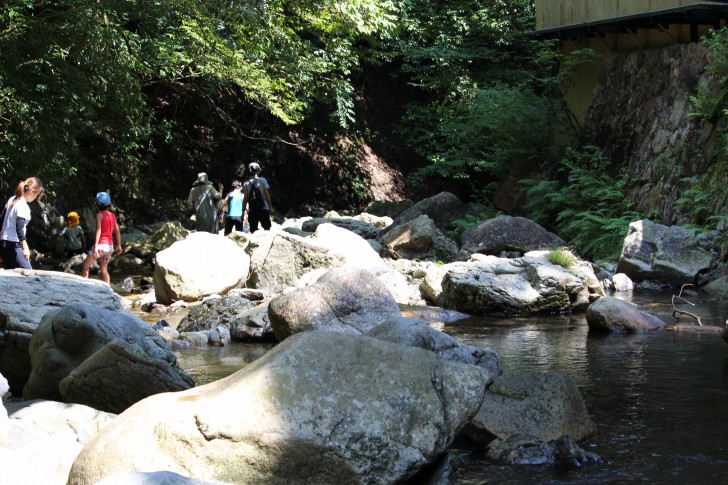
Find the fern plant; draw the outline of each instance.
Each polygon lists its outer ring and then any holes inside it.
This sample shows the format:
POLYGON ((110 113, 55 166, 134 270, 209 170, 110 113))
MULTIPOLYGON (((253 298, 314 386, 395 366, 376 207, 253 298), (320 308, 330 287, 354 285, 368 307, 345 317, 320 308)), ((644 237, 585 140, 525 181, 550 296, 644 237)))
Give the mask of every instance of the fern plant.
POLYGON ((609 175, 609 161, 597 147, 586 146, 579 150, 569 148, 561 162, 557 180, 536 181, 532 180, 521 181, 527 188, 528 201, 525 207, 529 217, 546 226, 553 226, 558 234, 583 255, 594 259, 611 258, 618 256, 630 222, 640 219, 643 215, 631 209, 623 194, 627 178, 623 176, 616 179, 609 175))

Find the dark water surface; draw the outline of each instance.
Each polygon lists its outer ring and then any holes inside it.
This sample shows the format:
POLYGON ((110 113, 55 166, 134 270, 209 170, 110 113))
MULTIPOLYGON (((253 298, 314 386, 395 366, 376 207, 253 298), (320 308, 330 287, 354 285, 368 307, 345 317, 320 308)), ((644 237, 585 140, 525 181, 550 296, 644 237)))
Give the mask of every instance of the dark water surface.
MULTIPOLYGON (((453 451, 458 467, 456 484, 587 483, 668 483, 697 484, 728 483, 728 346, 717 334, 662 331, 636 335, 589 335, 585 319, 582 315, 515 319, 476 318, 446 324, 442 330, 465 343, 497 350, 504 360, 504 374, 520 370, 562 371, 569 374, 579 386, 587 407, 598 429, 598 435, 582 443, 582 447, 601 456, 606 464, 565 472, 539 467, 502 467, 487 462, 480 451, 457 444, 453 451)), ((181 364, 200 385, 226 376, 264 354, 272 346, 235 344, 229 347, 176 351, 181 364)), ((644 293, 621 297, 639 304, 669 323, 674 323, 669 294, 644 293)), ((722 327, 728 316, 728 302, 713 302, 680 308, 699 315, 706 326, 722 327)), ((695 320, 682 316, 680 323, 692 325, 695 320)))

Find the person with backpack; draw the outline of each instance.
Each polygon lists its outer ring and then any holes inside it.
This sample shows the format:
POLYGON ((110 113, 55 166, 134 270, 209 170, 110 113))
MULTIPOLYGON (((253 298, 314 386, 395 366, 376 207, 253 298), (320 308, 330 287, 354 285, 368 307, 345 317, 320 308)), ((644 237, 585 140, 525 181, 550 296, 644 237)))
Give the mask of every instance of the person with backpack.
POLYGON ((224 221, 225 225, 224 234, 227 235, 234 229, 239 232, 243 232, 243 203, 244 197, 242 193, 242 183, 236 179, 232 184, 233 190, 229 192, 223 201, 221 217, 224 221))
POLYGON ((195 214, 195 230, 202 231, 218 234, 219 230, 218 223, 218 203, 222 198, 221 192, 223 189, 222 184, 218 184, 220 189, 216 190, 205 172, 200 172, 189 194, 187 201, 187 209, 195 214))
POLYGON ((260 165, 256 162, 251 162, 248 167, 248 178, 243 186, 244 201, 243 208, 243 213, 247 210, 250 229, 250 233, 254 233, 260 224, 264 230, 270 230, 271 226, 270 213, 272 205, 269 193, 269 185, 266 179, 259 176, 261 169, 260 165))

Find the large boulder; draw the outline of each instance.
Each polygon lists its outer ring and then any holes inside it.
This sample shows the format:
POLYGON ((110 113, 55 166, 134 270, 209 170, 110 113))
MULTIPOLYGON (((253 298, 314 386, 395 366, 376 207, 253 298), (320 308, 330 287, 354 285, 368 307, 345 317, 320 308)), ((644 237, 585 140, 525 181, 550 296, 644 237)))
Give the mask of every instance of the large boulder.
POLYGON ((499 255, 504 252, 522 255, 530 251, 542 249, 554 249, 567 245, 564 241, 538 224, 526 218, 503 215, 482 222, 466 230, 462 235, 462 252, 465 257, 473 253, 479 253, 489 255, 499 255))
POLYGON ((388 318, 401 315, 398 306, 385 286, 376 276, 365 270, 345 267, 332 270, 325 274, 313 285, 295 290, 277 297, 270 302, 268 311, 272 327, 277 339, 281 341, 296 333, 314 330, 326 330, 347 333, 361 334, 373 328, 388 318))
POLYGON ((633 304, 629 302, 612 297, 604 297, 590 305, 585 313, 590 332, 621 332, 636 333, 653 330, 665 329, 666 323, 656 316, 640 309, 633 304))
POLYGON ((473 255, 472 261, 450 264, 442 282, 442 299, 444 306, 470 314, 499 316, 547 313, 565 313, 585 310, 589 303, 605 295, 589 264, 585 262, 576 261, 568 268, 550 263, 547 251, 533 251, 520 258, 498 258, 494 256, 473 255))
POLYGON ((554 440, 566 434, 579 441, 597 434, 596 426, 590 417, 578 388, 572 378, 566 374, 558 372, 523 371, 496 377, 486 392, 481 408, 465 429, 466 434, 478 444, 486 444, 496 438, 504 439, 512 435, 525 434, 534 436, 545 441, 554 440))
POLYGON ((458 251, 457 244, 444 234, 427 215, 422 215, 411 221, 398 225, 384 235, 380 241, 390 255, 396 259, 436 259, 450 262, 456 258, 458 251))
POLYGON ((693 283, 697 274, 711 266, 713 254, 699 246, 699 239, 693 231, 677 226, 666 226, 645 220, 630 223, 616 271, 625 274, 635 281, 647 280, 677 286, 687 283, 693 283))
POLYGON ((246 252, 230 239, 219 235, 202 232, 190 233, 186 239, 176 242, 166 249, 157 253, 153 280, 156 298, 159 303, 169 304, 177 300, 196 301, 207 295, 223 294, 233 288, 244 285, 248 277, 250 265, 250 259, 246 252))
POLYGON ((258 231, 253 236, 248 249, 251 253, 251 270, 247 285, 252 288, 264 289, 272 294, 279 293, 288 287, 295 286, 298 280, 309 271, 320 268, 328 269, 344 265, 345 260, 342 256, 333 253, 326 247, 310 239, 282 232, 258 231))
POLYGON ((422 200, 418 202, 413 206, 405 210, 394 218, 392 225, 385 229, 380 236, 401 224, 414 220, 422 215, 426 215, 433 220, 436 226, 441 230, 445 231, 452 222, 462 216, 465 210, 465 204, 454 194, 447 192, 442 192, 431 197, 422 200))
POLYGON ((224 379, 186 391, 153 396, 128 409, 86 446, 73 464, 68 480, 69 485, 93 484, 119 471, 166 470, 200 479, 239 483, 291 484, 354 483, 385 484, 402 483, 445 452, 461 428, 477 411, 491 376, 480 367, 445 361, 431 352, 364 337, 331 332, 308 332, 293 336, 245 368, 224 379))
POLYGON ((479 366, 487 370, 492 376, 501 375, 503 366, 502 359, 498 353, 492 350, 468 345, 459 342, 451 336, 430 327, 423 321, 415 318, 401 317, 392 317, 366 333, 366 336, 403 345, 407 345, 420 348, 434 352, 440 357, 446 360, 479 366))
POLYGON ((115 419, 116 415, 78 404, 69 404, 52 401, 32 400, 33 401, 9 402, 5 404, 10 417, 8 439, 4 447, 0 447, 0 484, 65 484, 74 459, 89 441, 115 419))
POLYGON ((139 400, 156 393, 182 390, 194 386, 193 379, 180 368, 174 355, 167 347, 164 340, 142 320, 126 312, 115 312, 81 304, 74 304, 46 313, 31 339, 29 348, 32 371, 23 392, 24 399, 50 399, 83 404, 109 412, 120 412, 139 400))
POLYGON ((14 394, 19 395, 28 379, 31 369, 28 347, 32 335, 46 312, 73 303, 86 303, 101 309, 116 311, 124 309, 121 298, 116 294, 102 281, 51 271, 38 271, 14 270, 12 271, 0 271, 0 371, 8 381, 14 394))

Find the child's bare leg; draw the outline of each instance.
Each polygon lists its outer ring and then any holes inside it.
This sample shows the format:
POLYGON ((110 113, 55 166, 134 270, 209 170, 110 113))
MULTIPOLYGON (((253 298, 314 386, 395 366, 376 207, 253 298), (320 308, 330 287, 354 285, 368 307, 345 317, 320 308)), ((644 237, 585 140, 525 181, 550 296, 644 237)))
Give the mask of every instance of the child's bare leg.
POLYGON ((87 254, 86 258, 83 263, 81 276, 82 275, 84 278, 88 278, 89 274, 89 270, 91 265, 93 261, 93 256, 87 254))
POLYGON ((110 276, 108 272, 108 261, 106 257, 99 258, 100 273, 103 280, 105 282, 110 285, 110 276))

